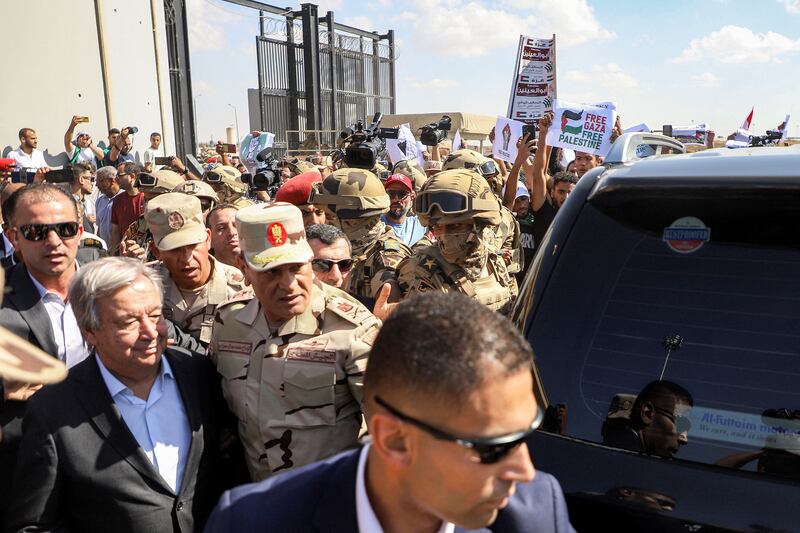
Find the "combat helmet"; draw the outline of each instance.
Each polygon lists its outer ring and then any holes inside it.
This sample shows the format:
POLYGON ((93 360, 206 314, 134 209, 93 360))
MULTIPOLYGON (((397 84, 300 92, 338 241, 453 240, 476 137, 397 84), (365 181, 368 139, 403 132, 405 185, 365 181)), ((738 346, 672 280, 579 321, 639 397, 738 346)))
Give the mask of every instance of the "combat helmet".
POLYGON ((162 169, 151 173, 140 173, 137 177, 136 182, 136 186, 141 192, 150 193, 157 195, 171 192, 177 186, 185 182, 184 177, 172 170, 162 169))
POLYGON ((428 227, 432 219, 445 224, 466 223, 475 222, 495 226, 501 222, 501 204, 485 180, 475 172, 465 169, 453 169, 440 172, 430 178, 415 200, 414 208, 421 223, 428 227))
POLYGON ((442 166, 442 170, 448 170, 460 168, 472 170, 480 174, 489 184, 495 194, 499 196, 502 194, 503 180, 495 161, 471 149, 460 149, 448 155, 445 159, 442 166))
POLYGON ((339 219, 349 219, 366 218, 380 215, 387 212, 390 206, 390 200, 379 178, 369 170, 354 168, 343 168, 335 171, 328 176, 320 183, 315 183, 308 201, 309 203, 322 206, 336 215, 339 219))
POLYGON ((397 161, 392 170, 392 174, 402 174, 408 177, 411 181, 414 188, 414 192, 418 194, 428 179, 426 174, 422 168, 421 169, 416 160, 397 161))
POLYGON ((203 175, 203 181, 211 185, 220 197, 220 201, 227 202, 231 202, 246 194, 248 189, 247 185, 241 181, 241 174, 236 168, 229 166, 219 165, 206 170, 203 175))
POLYGON ((187 180, 174 188, 171 192, 177 192, 186 194, 197 197, 201 202, 204 211, 210 209, 219 202, 219 196, 209 184, 205 182, 197 180, 187 180))

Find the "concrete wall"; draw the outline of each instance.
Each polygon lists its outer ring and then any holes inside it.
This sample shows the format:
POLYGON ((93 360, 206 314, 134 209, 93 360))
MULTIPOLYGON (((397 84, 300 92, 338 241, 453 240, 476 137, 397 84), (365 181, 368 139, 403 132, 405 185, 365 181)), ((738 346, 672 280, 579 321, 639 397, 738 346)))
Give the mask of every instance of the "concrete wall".
POLYGON ((3 154, 18 146, 17 131, 24 126, 37 130, 40 145, 49 164, 57 167, 65 161, 63 137, 72 115, 88 115, 90 122, 77 128, 87 130, 97 142, 105 140, 109 127, 137 126, 140 131, 134 138, 134 147, 141 152, 149 145, 149 132, 161 131, 166 153, 174 152, 174 135, 163 5, 163 0, 154 0, 158 56, 156 61, 150 0, 27 0, 3 3, 4 28, 0 35, 0 49, 4 51, 6 74, 0 88, 0 148, 3 154), (108 85, 104 83, 100 48, 105 52, 108 85), (161 87, 159 92, 157 71, 160 75, 161 87))

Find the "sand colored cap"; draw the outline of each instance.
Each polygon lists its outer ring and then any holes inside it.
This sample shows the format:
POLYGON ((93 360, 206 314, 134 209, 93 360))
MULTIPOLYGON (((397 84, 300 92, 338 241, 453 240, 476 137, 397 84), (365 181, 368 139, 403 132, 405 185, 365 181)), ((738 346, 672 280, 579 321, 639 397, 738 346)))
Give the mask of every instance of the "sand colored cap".
POLYGON ((168 251, 184 246, 197 244, 206 240, 207 236, 200 201, 197 197, 181 193, 165 193, 147 202, 145 210, 145 218, 152 234, 155 246, 162 251, 168 251))
POLYGON ((241 250, 249 268, 258 271, 265 271, 285 264, 308 263, 313 257, 313 252, 307 242, 301 211, 295 206, 288 203, 277 202, 269 204, 262 203, 240 209, 236 215, 241 250))
POLYGON ((137 176, 136 186, 142 191, 161 194, 171 192, 177 186, 185 181, 182 175, 167 169, 163 169, 150 173, 142 173, 137 176))
POLYGON ((208 183, 197 180, 186 180, 175 187, 172 192, 188 194, 188 195, 211 199, 216 202, 220 202, 218 195, 208 183))
MULTIPOLYGON (((46 353, 4 328, 0 327, 0 378, 27 383, 36 383, 49 384, 63 380, 68 373, 64 363, 46 353)), ((4 273, 0 268, 0 289, 4 286, 4 273)), ((0 300, 2 299, 2 290, 0 290, 0 300)))

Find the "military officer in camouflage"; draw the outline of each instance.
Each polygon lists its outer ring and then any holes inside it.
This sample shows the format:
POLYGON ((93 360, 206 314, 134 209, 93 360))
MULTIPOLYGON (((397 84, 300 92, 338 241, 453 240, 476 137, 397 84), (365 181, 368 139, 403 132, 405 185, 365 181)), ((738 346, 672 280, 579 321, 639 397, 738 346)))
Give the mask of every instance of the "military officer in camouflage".
POLYGON ((367 170, 356 168, 343 168, 333 172, 320 183, 314 183, 309 203, 321 206, 336 215, 330 218, 347 236, 351 243, 353 257, 356 261, 347 280, 346 291, 372 309, 384 285, 389 284, 393 294, 387 297, 389 302, 400 301, 401 294, 396 285, 396 268, 403 259, 411 255, 411 250, 395 235, 393 230, 381 220, 380 216, 389 210, 390 200, 379 178, 367 170))
POLYGON ((416 248, 413 256, 403 261, 399 269, 399 282, 406 296, 428 291, 462 292, 502 314, 509 314, 517 294, 516 287, 504 261, 492 244, 496 227, 501 221, 501 204, 482 177, 472 170, 456 169, 441 172, 431 177, 415 201, 417 217, 433 231, 436 241, 433 245, 416 248))
POLYGON ((208 183, 198 180, 186 180, 171 191, 177 193, 182 193, 197 197, 200 201, 204 220, 206 220, 210 211, 219 203, 219 196, 208 183))
POLYGON ((250 206, 239 211, 236 216, 245 275, 256 296, 234 298, 217 308, 210 351, 222 379, 223 391, 231 409, 239 419, 239 431, 252 479, 257 480, 322 459, 355 445, 362 425, 362 381, 372 343, 378 332, 380 321, 355 299, 340 290, 314 280, 311 262, 314 254, 306 241, 301 211, 291 204, 277 202, 250 206))
MULTIPOLYGON (((524 257, 522 253, 521 234, 520 228, 515 216, 509 209, 501 206, 501 222, 496 226, 495 231, 494 247, 499 250, 506 263, 509 272, 513 274, 519 272, 523 266, 524 257)), ((443 164, 442 170, 449 170, 463 168, 475 171, 485 179, 491 188, 492 192, 502 201, 502 193, 504 182, 495 161, 473 150, 467 149, 460 149, 448 155, 443 164)), ((516 278, 513 282, 516 286, 516 278)))
POLYGON ((220 165, 206 171, 203 175, 203 181, 209 184, 217 194, 221 203, 226 203, 231 204, 239 208, 254 205, 254 202, 247 198, 248 185, 241 181, 241 174, 235 167, 220 165))
POLYGON ((154 254, 160 261, 155 267, 164 281, 163 315, 183 331, 189 334, 206 347, 210 342, 214 317, 217 306, 245 288, 243 274, 236 268, 219 262, 209 254, 211 233, 204 223, 199 198, 182 193, 166 193, 148 202, 145 209, 145 217, 153 237, 152 248, 154 254))

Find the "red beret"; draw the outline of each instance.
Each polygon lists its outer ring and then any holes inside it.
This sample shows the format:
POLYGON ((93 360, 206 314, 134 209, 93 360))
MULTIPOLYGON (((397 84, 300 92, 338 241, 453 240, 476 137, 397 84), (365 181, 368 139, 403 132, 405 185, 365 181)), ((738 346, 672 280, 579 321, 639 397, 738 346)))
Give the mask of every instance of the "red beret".
POLYGON ((311 193, 313 183, 322 181, 321 175, 315 171, 308 171, 300 174, 287 180, 278 190, 276 194, 275 200, 281 202, 287 202, 296 205, 308 204, 308 199, 311 193))

